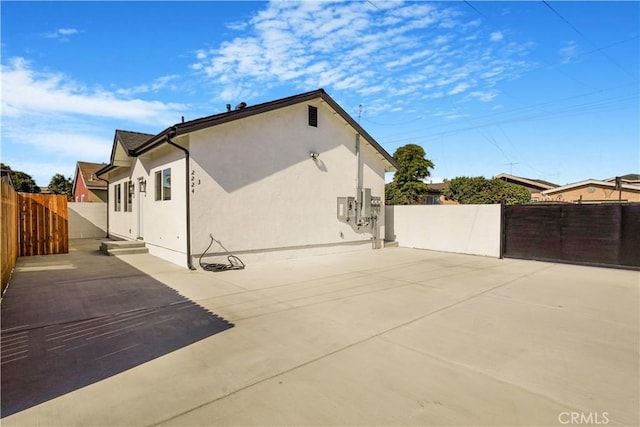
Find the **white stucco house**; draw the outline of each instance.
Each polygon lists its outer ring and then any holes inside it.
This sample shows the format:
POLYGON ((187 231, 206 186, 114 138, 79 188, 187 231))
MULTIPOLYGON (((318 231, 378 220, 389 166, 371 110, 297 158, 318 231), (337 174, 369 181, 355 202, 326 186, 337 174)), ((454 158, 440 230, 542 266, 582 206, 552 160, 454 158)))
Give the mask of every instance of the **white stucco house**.
POLYGON ((384 198, 385 172, 396 171, 398 164, 382 147, 323 90, 309 92, 253 106, 239 105, 222 113, 173 125, 155 135, 116 130, 110 162, 97 173, 108 182, 108 232, 110 237, 125 240, 143 240, 150 253, 185 267, 194 268, 213 237, 215 242, 207 253, 207 262, 230 252, 244 259, 269 259, 359 249, 368 250, 381 246, 384 233, 384 198))

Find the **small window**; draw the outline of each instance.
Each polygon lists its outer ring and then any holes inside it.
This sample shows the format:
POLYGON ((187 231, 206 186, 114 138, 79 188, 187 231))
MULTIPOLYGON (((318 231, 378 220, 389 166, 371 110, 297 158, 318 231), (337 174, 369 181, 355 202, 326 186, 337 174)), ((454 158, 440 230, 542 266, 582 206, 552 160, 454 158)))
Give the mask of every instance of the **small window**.
POLYGON ((116 211, 120 211, 121 209, 121 184, 116 184, 114 187, 114 210, 116 211))
POLYGON ((163 170, 162 182, 163 184, 163 200, 170 200, 171 198, 171 168, 163 170))
POLYGON ((126 196, 124 199, 124 211, 127 212, 132 212, 133 198, 133 192, 134 188, 133 183, 132 181, 127 181, 125 184, 125 192, 126 196))
POLYGON ((318 127, 318 111, 317 107, 311 106, 309 104, 308 109, 308 124, 309 126, 318 127))
POLYGON ((162 200, 162 188, 161 184, 162 180, 162 171, 159 171, 155 172, 155 200, 158 201, 158 200, 162 200))
POLYGON ((155 172, 155 201, 164 200, 171 200, 171 169, 170 168, 160 171, 155 172))

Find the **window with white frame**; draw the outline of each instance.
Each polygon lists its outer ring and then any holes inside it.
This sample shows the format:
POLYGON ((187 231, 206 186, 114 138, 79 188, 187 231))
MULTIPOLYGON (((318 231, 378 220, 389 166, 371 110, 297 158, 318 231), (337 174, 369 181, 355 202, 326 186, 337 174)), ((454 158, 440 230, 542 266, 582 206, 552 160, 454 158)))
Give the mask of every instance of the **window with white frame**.
POLYGON ((114 210, 116 211, 120 211, 121 209, 121 184, 116 184, 114 187, 114 210))
POLYGON ((163 170, 155 172, 155 201, 166 200, 171 200, 171 167, 163 170))
POLYGON ((133 198, 133 192, 134 188, 133 183, 132 181, 127 181, 125 184, 124 210, 126 212, 132 212, 133 198))

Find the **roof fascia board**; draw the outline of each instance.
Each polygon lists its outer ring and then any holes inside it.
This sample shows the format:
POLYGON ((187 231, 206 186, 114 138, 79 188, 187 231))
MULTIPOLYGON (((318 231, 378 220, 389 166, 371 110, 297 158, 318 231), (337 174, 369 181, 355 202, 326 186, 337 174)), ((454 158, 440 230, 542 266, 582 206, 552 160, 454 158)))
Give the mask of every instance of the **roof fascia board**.
POLYGON ((529 185, 529 186, 538 187, 542 189, 551 189, 556 187, 542 183, 543 182, 535 181, 525 178, 502 173, 496 176, 495 178, 502 178, 509 179, 515 181, 521 182, 521 183, 529 185))
POLYGON ((80 171, 79 164, 77 161, 76 166, 75 174, 72 187, 72 194, 75 194, 76 187, 79 174, 80 175, 82 175, 80 171))

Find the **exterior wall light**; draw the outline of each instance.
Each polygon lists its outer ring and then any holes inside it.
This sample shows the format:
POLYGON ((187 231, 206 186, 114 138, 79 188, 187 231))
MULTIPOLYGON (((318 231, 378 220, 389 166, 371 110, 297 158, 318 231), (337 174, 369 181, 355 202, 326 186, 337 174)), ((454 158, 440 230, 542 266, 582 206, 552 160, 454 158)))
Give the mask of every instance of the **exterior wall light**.
POLYGON ((315 160, 319 157, 319 153, 315 152, 310 152, 309 154, 312 159, 315 160))

